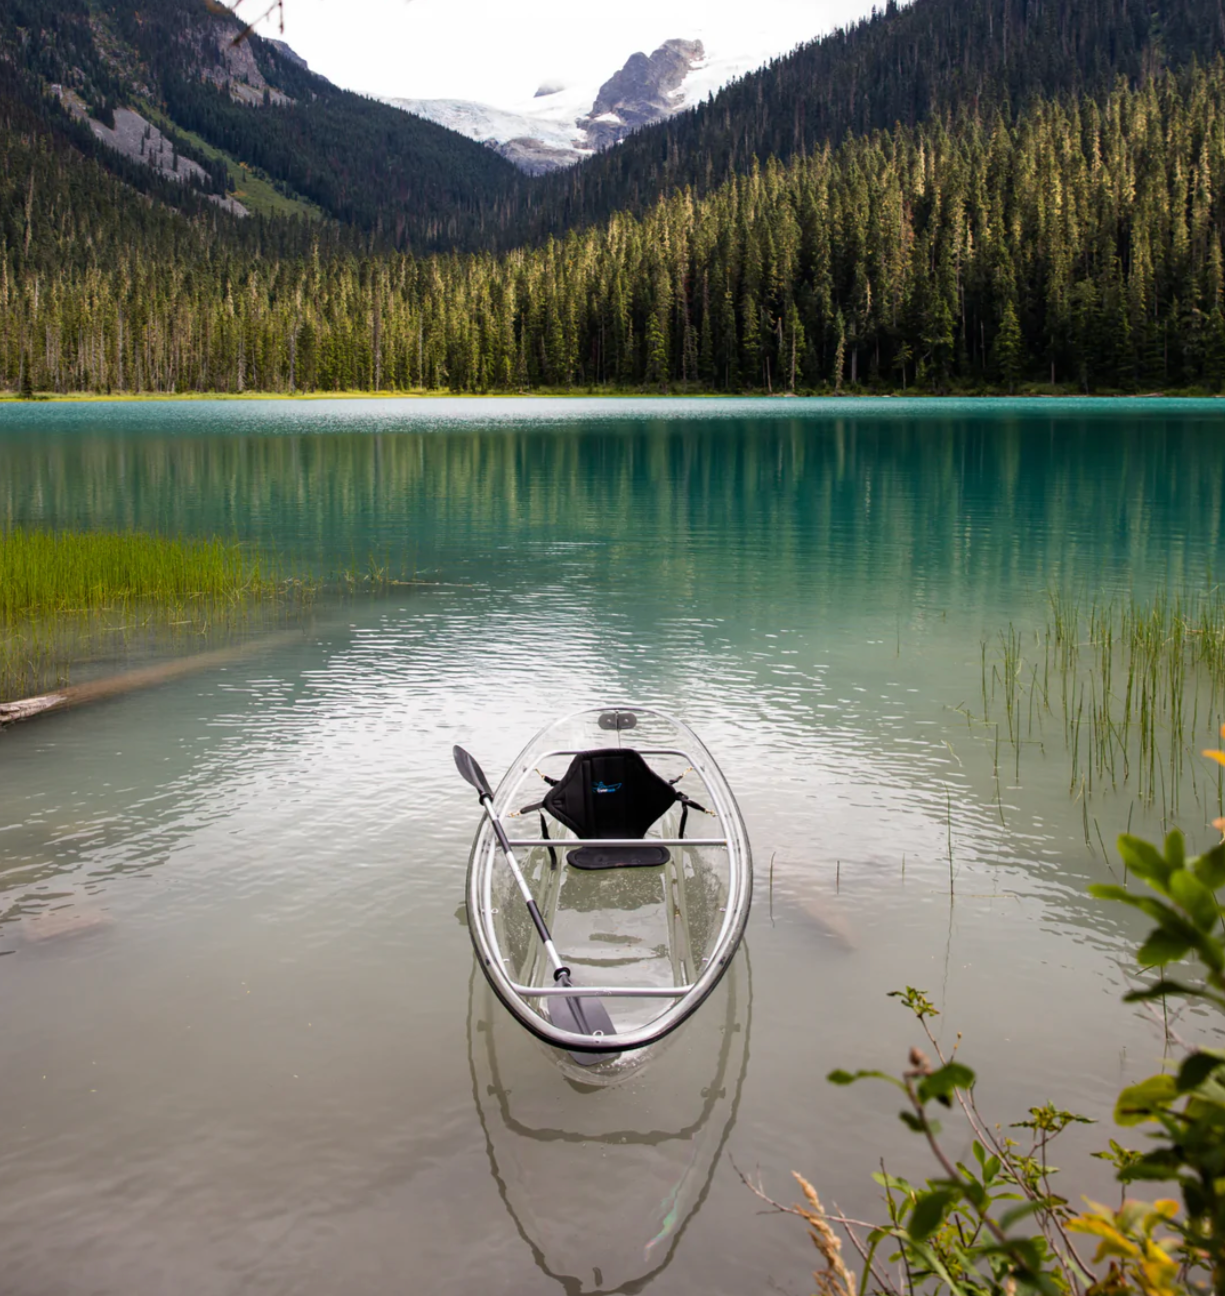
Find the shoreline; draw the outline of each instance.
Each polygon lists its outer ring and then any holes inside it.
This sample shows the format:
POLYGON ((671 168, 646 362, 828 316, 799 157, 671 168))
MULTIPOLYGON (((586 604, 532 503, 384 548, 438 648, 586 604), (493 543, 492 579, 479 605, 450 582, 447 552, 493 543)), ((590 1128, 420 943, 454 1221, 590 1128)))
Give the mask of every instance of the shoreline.
POLYGON ((75 404, 240 402, 401 401, 428 400, 472 401, 589 400, 663 401, 791 400, 833 402, 865 402, 889 400, 929 402, 950 401, 995 401, 1026 402, 1073 401, 1087 403, 1127 400, 1200 401, 1225 401, 1225 394, 1192 390, 1094 393, 1032 390, 1020 392, 982 391, 941 393, 910 391, 811 392, 805 393, 648 392, 620 389, 594 390, 544 390, 525 392, 455 392, 444 390, 383 391, 348 390, 288 393, 280 392, 52 393, 37 393, 33 399, 10 392, 0 392, 0 405, 26 406, 75 404))

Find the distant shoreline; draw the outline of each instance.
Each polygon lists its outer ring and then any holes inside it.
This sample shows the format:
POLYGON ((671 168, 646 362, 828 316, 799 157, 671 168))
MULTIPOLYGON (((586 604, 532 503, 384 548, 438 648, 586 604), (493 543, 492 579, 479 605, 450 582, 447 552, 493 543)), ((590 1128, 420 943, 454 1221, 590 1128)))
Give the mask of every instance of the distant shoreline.
POLYGON ((1078 391, 1031 389, 1012 393, 1001 390, 952 391, 940 393, 925 391, 883 391, 780 393, 744 392, 667 392, 614 389, 470 393, 444 390, 386 391, 247 392, 125 393, 39 393, 32 399, 0 391, 0 405, 183 402, 281 402, 428 400, 640 400, 674 400, 711 401, 744 399, 775 400, 869 401, 890 399, 932 401, 946 400, 1081 401, 1088 403, 1105 400, 1225 400, 1225 394, 1192 389, 1140 392, 1105 391, 1088 394, 1078 391))

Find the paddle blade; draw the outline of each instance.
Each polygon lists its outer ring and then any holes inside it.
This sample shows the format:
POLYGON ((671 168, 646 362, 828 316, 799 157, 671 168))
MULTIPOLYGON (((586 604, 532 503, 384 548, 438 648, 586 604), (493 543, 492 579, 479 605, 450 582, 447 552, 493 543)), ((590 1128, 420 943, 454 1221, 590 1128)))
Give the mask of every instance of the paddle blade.
MULTIPOLYGON (((560 1029, 584 1035, 600 1034, 609 1038, 616 1034, 613 1024, 601 1001, 595 998, 573 998, 562 996, 549 996, 548 1012, 551 1023, 560 1029)), ((570 1056, 581 1066, 591 1066, 615 1057, 615 1053, 587 1053, 571 1052, 570 1056)))
POLYGON ((487 796, 492 799, 492 792, 483 771, 475 759, 461 747, 457 745, 453 747, 453 755, 457 769, 463 778, 483 797, 487 796))

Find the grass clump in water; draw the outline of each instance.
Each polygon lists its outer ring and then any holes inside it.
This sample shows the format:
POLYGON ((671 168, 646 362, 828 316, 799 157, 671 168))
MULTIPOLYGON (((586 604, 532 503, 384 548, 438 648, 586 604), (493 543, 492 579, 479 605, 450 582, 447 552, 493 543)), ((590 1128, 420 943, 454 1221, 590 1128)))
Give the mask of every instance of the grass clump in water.
POLYGON ((219 646, 233 638, 283 626, 290 616, 311 606, 316 588, 312 583, 286 579, 266 555, 220 539, 170 538, 142 532, 52 531, 16 528, 0 533, 0 701, 8 701, 65 686, 74 667, 120 669, 134 657, 152 658, 219 646))
POLYGON ((190 601, 268 597, 280 591, 276 570, 260 554, 247 552, 238 545, 216 539, 192 540, 136 532, 120 533, 15 529, 0 535, 0 620, 91 611, 145 603, 183 605, 190 601))
POLYGON ((1053 592, 1047 625, 1031 637, 1011 627, 999 636, 998 656, 989 661, 987 642, 983 644, 983 716, 990 724, 994 710, 1016 752, 1018 778, 1021 745, 1043 738, 1043 716, 1057 718, 1071 758, 1071 792, 1087 798, 1096 788, 1133 788, 1143 805, 1160 805, 1164 817, 1177 811, 1188 768, 1195 801, 1221 803, 1221 786, 1205 786, 1188 758, 1225 717, 1225 591, 1215 586, 1203 591, 1159 592, 1150 599, 1096 600, 1087 603, 1053 592))

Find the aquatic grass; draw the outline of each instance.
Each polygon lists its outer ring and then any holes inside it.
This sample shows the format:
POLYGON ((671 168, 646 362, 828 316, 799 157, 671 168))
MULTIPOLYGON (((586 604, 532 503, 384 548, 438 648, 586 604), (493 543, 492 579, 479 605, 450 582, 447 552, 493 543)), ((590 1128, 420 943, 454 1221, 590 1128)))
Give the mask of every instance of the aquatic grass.
POLYGON ((199 539, 171 538, 140 532, 56 531, 16 528, 0 532, 0 701, 10 701, 69 685, 75 669, 143 657, 174 655, 216 647, 236 638, 278 628, 312 604, 319 587, 313 581, 283 576, 277 563, 259 551, 215 538, 199 539))
POLYGON ((988 658, 988 640, 983 641, 982 679, 985 720, 1002 701, 1007 737, 1015 749, 1015 767, 1019 778, 1023 694, 1028 691, 1028 737, 1030 742, 1036 715, 1040 742, 1044 716, 1058 717, 1070 759, 1069 793, 1086 800, 1096 791, 1134 786, 1141 803, 1154 807, 1160 801, 1163 819, 1177 812, 1188 774, 1194 798, 1200 800, 1201 782, 1189 758, 1206 725, 1219 726, 1225 706, 1225 593, 1215 585, 1204 590, 1160 591, 1146 601, 1137 598, 1082 601, 1063 592, 1050 593, 1046 627, 1033 638, 1035 659, 1026 669, 1022 637, 1012 625, 997 637, 995 654, 988 658))
POLYGON ((340 599, 385 595, 421 583, 407 555, 398 567, 389 553, 370 553, 364 568, 354 554, 352 564, 323 581, 311 574, 287 573, 278 561, 260 549, 217 538, 171 538, 143 532, 61 531, 16 528, 0 532, 0 703, 72 685, 74 670, 120 669, 132 660, 191 654, 287 627, 312 609, 325 591, 340 599))
POLYGON ((258 552, 218 539, 171 538, 140 532, 47 531, 19 528, 0 533, 0 620, 106 609, 140 602, 180 606, 190 601, 268 597, 279 592, 282 582, 274 564, 258 552))

